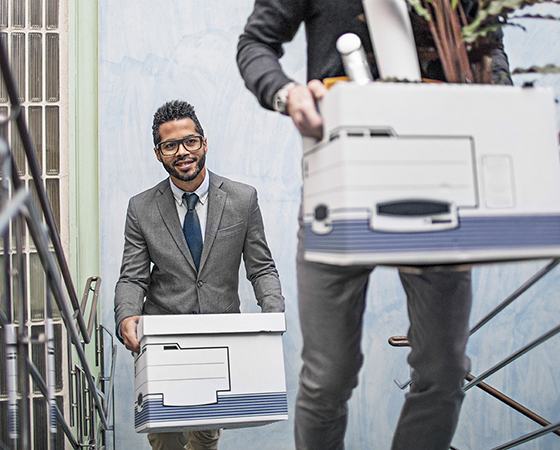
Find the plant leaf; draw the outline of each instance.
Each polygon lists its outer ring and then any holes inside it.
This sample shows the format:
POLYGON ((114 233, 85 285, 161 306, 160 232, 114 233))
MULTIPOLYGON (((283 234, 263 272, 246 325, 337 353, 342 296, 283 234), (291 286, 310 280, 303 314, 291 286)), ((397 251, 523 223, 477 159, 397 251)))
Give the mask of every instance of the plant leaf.
POLYGON ((550 64, 543 66, 532 66, 528 68, 518 68, 514 69, 512 73, 513 75, 520 74, 536 73, 543 74, 556 74, 560 73, 560 67, 552 64, 550 64))
POLYGON ((421 0, 408 0, 408 2, 413 8, 417 14, 425 19, 425 20, 429 22, 433 19, 432 18, 428 10, 422 6, 421 0))
POLYGON ((488 33, 494 32, 503 27, 507 23, 502 22, 494 24, 479 27, 478 29, 474 30, 463 28, 463 39, 465 43, 470 44, 474 43, 475 41, 488 35, 488 33))
POLYGON ((500 17, 505 18, 508 14, 536 4, 547 3, 560 4, 559 0, 490 0, 479 8, 477 15, 472 23, 464 27, 464 32, 471 38, 475 35, 481 26, 484 26, 484 22, 491 18, 500 17))
POLYGON ((540 19, 549 20, 560 21, 560 17, 556 16, 549 15, 531 14, 522 14, 524 15, 521 15, 509 16, 506 22, 511 24, 510 20, 521 19, 540 19))

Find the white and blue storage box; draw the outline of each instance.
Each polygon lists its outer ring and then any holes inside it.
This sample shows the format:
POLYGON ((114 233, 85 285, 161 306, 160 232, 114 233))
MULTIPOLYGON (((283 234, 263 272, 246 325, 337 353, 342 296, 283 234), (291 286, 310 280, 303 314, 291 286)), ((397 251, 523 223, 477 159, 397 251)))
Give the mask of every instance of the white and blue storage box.
POLYGON ((305 257, 309 260, 333 264, 374 264, 397 265, 450 264, 560 257, 560 166, 555 98, 553 88, 465 84, 373 82, 364 86, 351 82, 339 82, 329 90, 318 105, 324 120, 324 139, 319 142, 304 141, 303 172, 303 207, 305 231, 305 257))
POLYGON ((138 335, 141 351, 135 358, 135 428, 137 432, 158 432, 205 429, 251 427, 288 419, 288 412, 283 355, 282 335, 286 328, 284 313, 258 313, 254 314, 231 314, 143 316, 138 325, 138 335))

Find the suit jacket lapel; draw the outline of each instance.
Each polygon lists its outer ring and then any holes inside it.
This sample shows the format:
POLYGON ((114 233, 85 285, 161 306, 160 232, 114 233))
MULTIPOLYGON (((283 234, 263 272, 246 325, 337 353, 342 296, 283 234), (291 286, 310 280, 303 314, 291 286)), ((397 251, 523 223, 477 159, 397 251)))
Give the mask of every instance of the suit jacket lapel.
POLYGON ((209 178, 208 207, 206 229, 199 270, 201 270, 205 263, 217 233, 227 197, 227 193, 221 190, 222 181, 220 177, 208 171, 209 178))
POLYGON ((170 182, 168 178, 161 183, 159 188, 160 196, 157 206, 161 215, 163 221, 169 232, 179 248, 181 252, 195 271, 196 273, 196 267, 193 259, 185 239, 180 223, 177 212, 177 208, 175 204, 175 200, 169 184, 170 182))

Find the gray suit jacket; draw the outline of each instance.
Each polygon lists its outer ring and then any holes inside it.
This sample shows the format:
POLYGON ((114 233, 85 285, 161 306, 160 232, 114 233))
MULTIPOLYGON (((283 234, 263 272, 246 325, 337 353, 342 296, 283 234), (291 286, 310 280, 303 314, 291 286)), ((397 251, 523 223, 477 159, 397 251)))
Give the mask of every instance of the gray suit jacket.
POLYGON ((154 187, 131 198, 128 207, 125 229, 125 243, 120 276, 116 286, 114 304, 117 331, 123 319, 133 316, 147 314, 231 313, 240 311, 240 300, 238 294, 238 278, 240 262, 243 256, 248 279, 252 284, 257 301, 263 312, 284 312, 284 303, 277 271, 266 240, 256 191, 253 187, 224 178, 207 171, 209 178, 208 210, 206 231, 199 270, 197 271, 182 231, 168 178, 154 187))

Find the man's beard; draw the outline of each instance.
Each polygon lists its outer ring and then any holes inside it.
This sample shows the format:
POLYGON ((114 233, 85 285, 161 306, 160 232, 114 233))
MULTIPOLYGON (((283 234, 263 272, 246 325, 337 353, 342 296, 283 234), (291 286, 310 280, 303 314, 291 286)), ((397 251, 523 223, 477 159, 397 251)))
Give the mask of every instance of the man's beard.
POLYGON ((204 167, 205 163, 205 154, 204 151, 198 159, 194 168, 194 170, 186 174, 179 171, 175 168, 174 164, 179 161, 174 161, 173 165, 168 165, 170 164, 163 163, 164 168, 169 174, 177 179, 181 180, 186 182, 191 181, 197 177, 200 173, 204 167))

